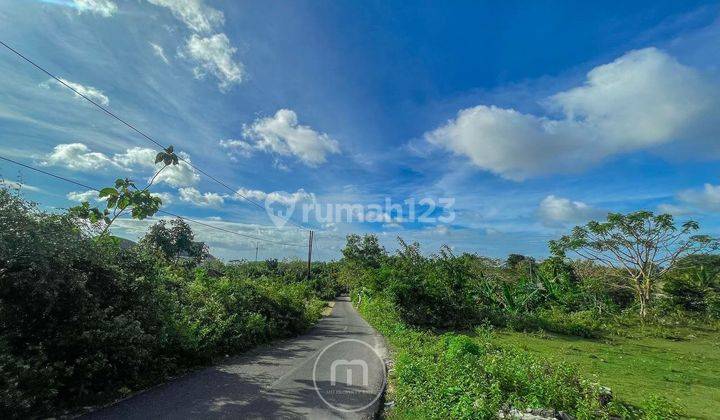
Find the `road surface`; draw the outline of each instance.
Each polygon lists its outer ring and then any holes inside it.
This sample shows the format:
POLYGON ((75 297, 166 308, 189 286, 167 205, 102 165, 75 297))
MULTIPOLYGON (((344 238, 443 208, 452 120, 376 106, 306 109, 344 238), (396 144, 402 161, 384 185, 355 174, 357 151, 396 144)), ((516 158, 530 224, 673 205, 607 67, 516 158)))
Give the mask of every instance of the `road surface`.
POLYGON ((382 338, 363 320, 351 305, 347 297, 342 297, 337 300, 330 316, 324 318, 309 332, 296 338, 278 341, 227 360, 221 364, 192 373, 88 415, 90 419, 149 419, 220 418, 306 418, 318 419, 341 418, 372 418, 377 411, 385 381, 385 368, 382 358, 385 354, 382 338))

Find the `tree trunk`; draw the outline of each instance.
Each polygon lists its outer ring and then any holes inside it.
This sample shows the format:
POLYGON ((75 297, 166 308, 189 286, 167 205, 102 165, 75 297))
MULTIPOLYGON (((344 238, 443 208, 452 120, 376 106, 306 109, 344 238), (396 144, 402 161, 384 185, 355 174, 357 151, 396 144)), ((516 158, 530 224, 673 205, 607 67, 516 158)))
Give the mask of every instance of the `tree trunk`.
POLYGON ((635 279, 635 289, 638 301, 640 308, 640 315, 643 320, 646 317, 651 296, 652 280, 649 276, 644 275, 635 279))

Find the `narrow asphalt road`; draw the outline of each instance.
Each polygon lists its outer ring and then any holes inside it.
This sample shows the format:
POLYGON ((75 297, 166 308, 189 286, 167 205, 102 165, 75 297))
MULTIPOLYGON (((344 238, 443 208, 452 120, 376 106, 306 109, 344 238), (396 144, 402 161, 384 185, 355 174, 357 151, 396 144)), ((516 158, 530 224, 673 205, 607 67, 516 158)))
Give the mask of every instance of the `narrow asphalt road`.
POLYGON ((296 338, 278 341, 227 360, 221 364, 192 373, 90 414, 86 417, 96 419, 127 419, 244 418, 307 418, 318 419, 341 418, 372 418, 377 410, 385 383, 384 348, 382 338, 362 319, 345 296, 337 300, 330 316, 324 318, 309 332, 296 338))

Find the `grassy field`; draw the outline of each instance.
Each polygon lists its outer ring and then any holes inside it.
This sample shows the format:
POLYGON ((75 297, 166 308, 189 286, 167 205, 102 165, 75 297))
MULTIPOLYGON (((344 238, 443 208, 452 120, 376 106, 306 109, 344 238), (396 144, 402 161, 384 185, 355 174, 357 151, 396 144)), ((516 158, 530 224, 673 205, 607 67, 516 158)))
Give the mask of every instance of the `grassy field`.
POLYGON ((646 337, 614 337, 607 339, 588 339, 544 333, 533 334, 507 331, 496 331, 494 337, 498 343, 522 349, 551 359, 567 361, 576 364, 585 376, 595 377, 599 383, 612 389, 616 398, 633 405, 639 404, 651 394, 659 395, 678 402, 682 405, 687 416, 706 419, 717 418, 720 412, 720 332, 686 329, 677 331, 677 339, 646 337))

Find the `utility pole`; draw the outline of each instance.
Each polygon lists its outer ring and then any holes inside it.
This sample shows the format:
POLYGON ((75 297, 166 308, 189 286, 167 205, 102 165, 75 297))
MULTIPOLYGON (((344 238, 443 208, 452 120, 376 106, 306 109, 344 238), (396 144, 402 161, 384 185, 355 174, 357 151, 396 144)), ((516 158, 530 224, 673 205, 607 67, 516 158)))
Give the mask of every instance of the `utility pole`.
POLYGON ((307 278, 309 281, 311 274, 311 267, 312 253, 313 239, 314 233, 311 229, 311 231, 309 231, 308 254, 307 278))
POLYGON ((255 261, 256 263, 258 260, 258 256, 259 242, 256 242, 256 246, 255 261))

